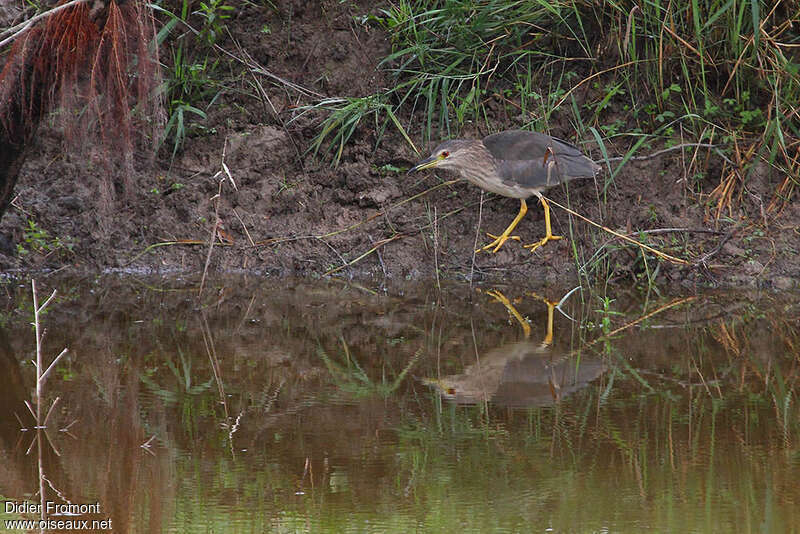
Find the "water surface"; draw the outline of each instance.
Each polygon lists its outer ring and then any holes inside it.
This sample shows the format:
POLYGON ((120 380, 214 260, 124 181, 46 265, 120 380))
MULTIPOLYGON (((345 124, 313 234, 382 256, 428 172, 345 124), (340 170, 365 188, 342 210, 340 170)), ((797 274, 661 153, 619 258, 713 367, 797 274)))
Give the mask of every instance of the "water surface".
MULTIPOLYGON (((5 283, 0 314, 0 496, 11 503, 40 503, 39 472, 46 502, 100 505, 100 512, 76 516, 88 520, 111 520, 114 532, 788 532, 800 531, 800 464, 797 399, 800 299, 797 295, 755 294, 641 297, 622 294, 601 297, 576 292, 553 314, 542 297, 559 300, 563 292, 534 295, 519 288, 407 287, 383 292, 341 282, 298 284, 268 279, 228 278, 213 281, 198 300, 196 281, 108 277, 90 280, 38 280, 42 300, 55 287, 59 293, 44 316, 46 362, 67 346, 69 350, 44 384, 43 406, 59 399, 38 439, 33 417, 23 402, 35 400, 35 344, 29 283, 5 283)), ((0 519, 38 518, 38 514, 11 512, 0 519)))

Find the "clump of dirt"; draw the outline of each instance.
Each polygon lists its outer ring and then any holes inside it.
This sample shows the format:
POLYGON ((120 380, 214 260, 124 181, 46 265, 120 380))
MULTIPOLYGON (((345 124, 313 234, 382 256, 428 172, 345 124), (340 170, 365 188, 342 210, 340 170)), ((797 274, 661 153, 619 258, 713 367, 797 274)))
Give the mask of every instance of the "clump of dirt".
MULTIPOLYGON (((260 79, 277 114, 262 100, 231 91, 221 94, 210 111, 203 134, 189 138, 174 162, 167 159, 150 164, 144 155, 127 181, 137 186, 122 190, 110 210, 99 205, 98 188, 111 166, 91 154, 72 155, 63 149, 63 134, 54 127, 43 127, 21 173, 13 205, 0 224, 0 266, 5 270, 55 269, 199 272, 204 269, 217 214, 221 222, 209 260, 213 270, 316 277, 333 271, 340 277, 413 279, 441 277, 453 279, 534 280, 538 283, 573 284, 579 277, 644 280, 653 275, 666 283, 796 288, 800 277, 800 205, 793 203, 771 211, 767 209, 782 178, 767 166, 758 169, 736 204, 716 222, 713 210, 694 190, 712 191, 716 177, 688 185, 682 160, 692 152, 679 150, 651 160, 628 163, 609 188, 589 179, 549 190, 547 196, 613 229, 628 233, 643 232, 652 243, 700 264, 691 268, 643 261, 642 253, 554 207, 554 232, 567 236, 532 253, 511 240, 497 254, 474 254, 475 245, 487 242, 485 231, 502 231, 518 211, 519 201, 486 195, 465 182, 436 187, 453 176, 425 174, 407 176, 403 171, 420 158, 393 128, 387 128, 379 145, 375 121, 360 124, 335 167, 307 152, 324 116, 297 110, 312 99, 277 80, 285 80, 324 96, 365 96, 394 83, 378 65, 390 49, 389 37, 381 28, 355 23, 355 17, 376 9, 368 3, 292 1, 276 2, 275 8, 244 4, 227 23, 242 49, 277 77, 260 79)), ((543 211, 531 200, 529 213, 517 229, 527 243, 544 234, 543 211)), ((492 131, 521 126, 517 119, 505 116, 499 103, 492 131)), ((568 124, 555 125, 552 134, 569 140, 574 136, 568 124)), ((601 154, 588 143, 583 148, 598 161, 601 154)), ((236 51, 233 41, 222 40, 219 45, 236 51)), ((492 132, 473 130, 464 135, 481 136, 492 132)), ((578 98, 595 98, 589 90, 578 98)))

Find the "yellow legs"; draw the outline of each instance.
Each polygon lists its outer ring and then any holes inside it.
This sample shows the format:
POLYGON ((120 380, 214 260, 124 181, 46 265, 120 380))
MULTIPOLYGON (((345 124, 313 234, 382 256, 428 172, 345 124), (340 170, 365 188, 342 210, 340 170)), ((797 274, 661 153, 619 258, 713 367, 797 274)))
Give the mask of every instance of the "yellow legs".
POLYGON ((527 205, 525 199, 520 199, 521 204, 519 213, 506 229, 499 237, 492 234, 486 234, 490 237, 495 238, 495 240, 489 244, 475 251, 475 252, 488 251, 494 247, 494 249, 490 251, 495 254, 508 239, 520 240, 519 236, 510 236, 511 233, 527 212, 527 205))
MULTIPOLYGON (((531 332, 531 327, 505 295, 498 290, 490 290, 485 293, 490 296, 505 307, 511 316, 515 318, 522 328, 525 339, 529 339, 531 332)), ((529 295, 543 302, 547 305, 548 313, 546 331, 545 337, 540 345, 543 347, 547 347, 551 345, 553 341, 553 329, 554 309, 559 303, 551 301, 535 293, 529 293, 529 295)))
MULTIPOLYGON (((486 234, 490 237, 495 238, 491 243, 475 251, 476 252, 486 251, 497 252, 505 242, 509 239, 520 241, 519 236, 510 236, 511 233, 519 223, 527 212, 527 204, 525 199, 521 199, 521 204, 519 213, 501 235, 497 236, 490 234, 486 234)), ((534 243, 527 245, 523 245, 524 248, 528 248, 532 252, 549 241, 563 239, 563 236, 557 236, 552 234, 549 205, 545 199, 540 196, 540 201, 544 209, 545 217, 546 235, 540 240, 534 243)))
POLYGON ((546 234, 540 241, 527 245, 523 245, 524 248, 528 248, 532 252, 549 241, 563 239, 563 236, 557 236, 552 234, 550 218, 550 211, 548 202, 542 197, 539 198, 544 209, 545 218, 546 234))
POLYGON ((490 290, 485 293, 490 296, 500 303, 506 308, 510 315, 514 317, 520 325, 523 331, 525 339, 529 338, 531 332, 531 328, 526 319, 521 316, 521 315, 512 303, 498 290, 490 290))

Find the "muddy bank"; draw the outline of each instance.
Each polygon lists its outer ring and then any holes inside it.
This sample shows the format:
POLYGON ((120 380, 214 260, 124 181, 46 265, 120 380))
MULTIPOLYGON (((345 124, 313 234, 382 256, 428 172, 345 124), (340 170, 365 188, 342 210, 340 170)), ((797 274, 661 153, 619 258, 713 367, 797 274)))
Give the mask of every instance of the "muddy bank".
MULTIPOLYGON (((482 206, 480 190, 464 182, 425 192, 453 176, 428 173, 409 177, 402 172, 419 158, 395 130, 388 127, 377 149, 378 130, 373 121, 363 121, 344 150, 337 168, 307 151, 324 115, 297 111, 311 99, 274 80, 261 81, 278 115, 231 83, 218 96, 201 131, 195 131, 172 163, 167 156, 151 164, 144 150, 131 175, 119 179, 117 197, 111 205, 102 205, 98 191, 104 175, 112 172, 100 151, 65 149, 63 132, 54 127, 43 127, 21 173, 13 205, 0 224, 0 266, 4 271, 64 268, 79 271, 130 270, 156 272, 202 272, 209 254, 208 243, 217 213, 223 226, 210 256, 210 268, 217 271, 242 271, 281 276, 321 276, 339 268, 333 275, 377 280, 430 279, 487 280, 515 279, 537 284, 573 285, 580 279, 645 284, 650 277, 658 284, 748 286, 783 289, 796 288, 800 277, 800 206, 795 202, 770 210, 777 186, 785 180, 766 164, 756 169, 735 203, 718 218, 706 194, 719 184, 718 164, 712 154, 700 180, 685 175, 685 160, 694 153, 677 151, 651 160, 628 163, 609 187, 586 180, 550 190, 546 195, 609 227, 625 233, 646 231, 649 242, 689 261, 704 259, 702 267, 686 268, 643 260, 639 252, 554 208, 554 231, 567 237, 532 253, 511 241, 496 254, 472 254, 476 244, 488 242, 484 232, 500 232, 517 213, 518 201, 487 195, 482 206), (223 159, 233 179, 220 184, 223 159)), ((227 24, 243 49, 273 74, 326 96, 364 96, 394 82, 378 65, 390 49, 389 36, 378 27, 356 23, 356 17, 376 9, 363 2, 345 5, 333 2, 276 2, 276 10, 251 5, 238 8, 227 24)), ((507 115, 499 104, 489 127, 470 125, 463 134, 474 137, 522 125, 521 118, 507 115)), ((527 243, 542 237, 544 226, 542 209, 532 206, 517 230, 527 243)), ((555 122, 551 134, 576 142, 597 161, 602 157, 594 143, 580 143, 567 121, 555 122)), ((589 88, 576 97, 584 101, 601 97, 589 88)), ((408 131, 420 145, 419 124, 408 131)), ((233 51, 234 43, 226 37, 218 44, 233 51)), ((621 154, 629 147, 609 145, 621 154)))

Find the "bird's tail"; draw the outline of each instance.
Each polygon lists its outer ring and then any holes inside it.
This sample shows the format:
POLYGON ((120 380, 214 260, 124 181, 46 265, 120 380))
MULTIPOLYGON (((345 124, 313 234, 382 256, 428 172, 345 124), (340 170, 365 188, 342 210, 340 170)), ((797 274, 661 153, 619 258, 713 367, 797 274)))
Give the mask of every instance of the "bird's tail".
POLYGON ((560 174, 568 179, 594 177, 602 168, 599 164, 583 154, 562 153, 556 155, 556 162, 560 174))

